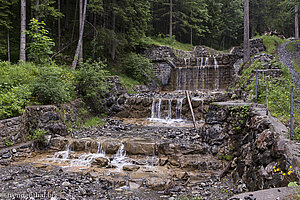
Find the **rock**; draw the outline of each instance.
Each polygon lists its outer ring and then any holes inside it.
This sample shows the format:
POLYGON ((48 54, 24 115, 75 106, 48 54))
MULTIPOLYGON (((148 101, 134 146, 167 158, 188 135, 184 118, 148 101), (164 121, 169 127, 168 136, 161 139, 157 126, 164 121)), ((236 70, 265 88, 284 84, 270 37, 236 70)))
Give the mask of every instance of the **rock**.
POLYGON ((109 160, 106 158, 100 157, 99 157, 95 158, 95 159, 92 163, 93 165, 97 165, 99 167, 104 167, 108 165, 109 160))
POLYGON ((66 181, 65 180, 62 184, 62 186, 67 187, 71 185, 72 184, 66 181))
POLYGON ((14 152, 14 155, 17 151, 15 148, 11 150, 13 154, 14 152))
POLYGON ((120 148, 121 142, 119 140, 113 139, 111 139, 107 140, 109 139, 105 140, 102 142, 101 142, 103 150, 108 154, 115 154, 118 150, 120 148))
POLYGON ((124 142, 124 149, 126 150, 127 154, 136 155, 147 155, 152 156, 155 151, 155 143, 151 142, 149 142, 137 139, 132 139, 124 142))
POLYGON ((168 161, 168 158, 166 157, 163 157, 159 158, 159 165, 162 166, 166 165, 168 161))
POLYGON ((7 154, 3 154, 2 157, 3 159, 7 159, 11 157, 12 155, 9 153, 5 153, 7 154))
POLYGON ((170 182, 165 179, 154 177, 151 178, 148 178, 146 181, 146 186, 151 189, 154 190, 158 191, 162 191, 165 190, 166 185, 170 182))
POLYGON ((137 171, 140 167, 136 165, 124 165, 123 168, 124 171, 137 171))

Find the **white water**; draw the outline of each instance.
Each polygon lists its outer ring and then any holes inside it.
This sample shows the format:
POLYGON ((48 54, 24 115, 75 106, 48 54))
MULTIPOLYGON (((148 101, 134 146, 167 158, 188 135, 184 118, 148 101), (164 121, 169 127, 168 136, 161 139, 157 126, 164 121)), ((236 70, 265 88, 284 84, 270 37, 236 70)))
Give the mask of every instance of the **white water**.
MULTIPOLYGON (((96 153, 92 153, 88 152, 77 155, 74 154, 76 153, 70 150, 70 146, 72 143, 70 142, 67 146, 65 151, 56 152, 53 156, 52 158, 47 159, 48 161, 56 163, 65 164, 67 165, 63 167, 90 167, 95 159, 100 157, 110 159, 106 155, 105 151, 103 150, 101 142, 97 142, 97 151, 96 153)), ((124 144, 121 144, 120 147, 117 152, 115 156, 114 154, 113 160, 110 163, 116 166, 116 169, 121 169, 124 165, 129 163, 129 159, 126 156, 126 152, 124 149, 124 144)), ((87 147, 86 144, 88 143, 85 143, 85 147, 87 147)), ((87 150, 87 148, 84 149, 87 150)))
POLYGON ((218 68, 219 69, 218 63, 215 57, 214 58, 214 68, 216 76, 215 81, 215 86, 214 86, 216 91, 217 90, 219 89, 219 78, 220 76, 218 68))
POLYGON ((181 118, 183 102, 183 98, 177 99, 161 99, 163 98, 157 99, 153 98, 151 110, 151 117, 147 120, 165 123, 169 123, 182 122, 182 116, 181 118), (176 107, 172 105, 173 100, 176 100, 176 107), (174 114, 174 110, 175 108, 175 112, 174 116, 172 115, 172 111, 174 114))

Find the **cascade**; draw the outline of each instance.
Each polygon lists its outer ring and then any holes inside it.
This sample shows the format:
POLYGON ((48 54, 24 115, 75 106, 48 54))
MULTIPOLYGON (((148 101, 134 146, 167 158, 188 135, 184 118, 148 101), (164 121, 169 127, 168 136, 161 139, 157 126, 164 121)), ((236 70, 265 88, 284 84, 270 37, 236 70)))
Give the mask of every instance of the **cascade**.
POLYGON ((168 117, 168 119, 172 119, 172 109, 171 111, 172 103, 172 99, 170 99, 168 100, 169 104, 168 117))
POLYGON ((219 74, 220 76, 219 72, 218 68, 219 69, 218 63, 215 57, 214 58, 214 68, 216 76, 215 81, 215 90, 218 90, 219 88, 219 74))
POLYGON ((151 111, 151 116, 148 120, 161 121, 171 122, 175 120, 181 120, 182 106, 183 102, 183 98, 173 99, 174 98, 167 99, 163 98, 159 98, 157 99, 153 98, 152 102, 151 111), (171 103, 175 100, 176 100, 176 105, 171 103))
POLYGON ((181 120, 182 107, 183 103, 183 99, 177 99, 176 110, 176 119, 180 119, 181 120))

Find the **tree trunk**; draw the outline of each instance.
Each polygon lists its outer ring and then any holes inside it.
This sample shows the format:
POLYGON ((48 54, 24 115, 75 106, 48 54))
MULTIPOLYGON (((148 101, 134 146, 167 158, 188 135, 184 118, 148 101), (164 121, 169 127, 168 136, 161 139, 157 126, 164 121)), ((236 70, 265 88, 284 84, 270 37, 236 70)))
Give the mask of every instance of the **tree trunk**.
POLYGON ((35 18, 39 21, 39 19, 38 10, 37 12, 39 5, 39 0, 36 0, 36 5, 35 16, 36 14, 35 18))
POLYGON ((8 62, 12 61, 11 60, 10 55, 10 38, 9 29, 7 29, 7 54, 8 62))
POLYGON ((298 39, 299 39, 299 29, 298 14, 298 5, 295 5, 295 38, 298 39))
POLYGON ((78 0, 76 0, 76 5, 74 17, 73 24, 72 32, 71 39, 71 43, 73 41, 74 37, 75 27, 77 16, 78 2, 78 0))
POLYGON ((193 30, 194 29, 190 28, 190 44, 193 45, 193 30))
POLYGON ((173 33, 173 0, 170 0, 170 12, 169 27, 169 36, 171 39, 173 35, 172 31, 173 33))
MULTIPOLYGON (((82 20, 82 22, 80 32, 79 38, 76 51, 73 62, 72 67, 74 69, 76 68, 79 56, 81 46, 83 37, 84 27, 86 15, 87 0, 85 0, 84 5, 82 20)), ((81 1, 83 0, 79 0, 81 1)))
POLYGON ((20 39, 20 57, 19 59, 25 62, 26 62, 26 50, 25 52, 26 44, 26 37, 25 33, 26 25, 26 0, 21 0, 21 22, 20 39))
MULTIPOLYGON (((112 44, 111 49, 111 56, 112 60, 115 60, 116 48, 115 34, 116 30, 114 29, 116 29, 115 24, 116 26, 116 17, 115 12, 113 7, 112 16, 112 28, 113 32, 112 30, 111 41, 112 44)), ((114 4, 113 3, 114 7, 116 2, 115 0, 114 1, 113 0, 114 4)))
POLYGON ((95 58, 96 44, 96 32, 97 18, 97 14, 96 13, 92 14, 94 15, 93 23, 94 27, 94 41, 93 48, 93 52, 92 57, 94 61, 95 58))
POLYGON ((250 61, 250 49, 249 32, 249 0, 244 0, 244 53, 244 63, 250 61))
POLYGON ((66 4, 65 19, 65 29, 67 29, 69 25, 69 0, 66 0, 66 4))
MULTIPOLYGON (((83 22, 83 0, 79 0, 79 32, 81 31, 81 27, 83 22)), ((83 41, 81 41, 80 48, 79 58, 79 62, 81 62, 83 58, 83 41)))
MULTIPOLYGON (((62 18, 58 17, 58 49, 62 48, 61 47, 61 19, 62 18)), ((60 0, 58 0, 58 12, 61 12, 61 5, 60 2, 61 4, 60 0)))

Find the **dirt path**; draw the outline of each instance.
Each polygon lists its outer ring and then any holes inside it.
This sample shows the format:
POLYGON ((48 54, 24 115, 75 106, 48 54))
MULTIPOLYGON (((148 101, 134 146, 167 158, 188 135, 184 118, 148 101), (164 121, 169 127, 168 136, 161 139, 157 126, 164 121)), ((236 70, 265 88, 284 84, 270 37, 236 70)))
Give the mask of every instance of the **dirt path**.
MULTIPOLYGON (((293 60, 298 59, 300 58, 300 51, 299 49, 294 51, 295 52, 289 52, 286 48, 287 45, 293 41, 289 41, 284 44, 280 45, 277 50, 278 55, 280 60, 282 63, 283 64, 289 67, 289 70, 291 74, 294 84, 295 82, 296 88, 296 93, 297 91, 299 96, 300 86, 300 79, 299 72, 298 74, 293 63, 293 60)), ((296 101, 296 107, 299 108, 300 108, 300 100, 296 101)))

